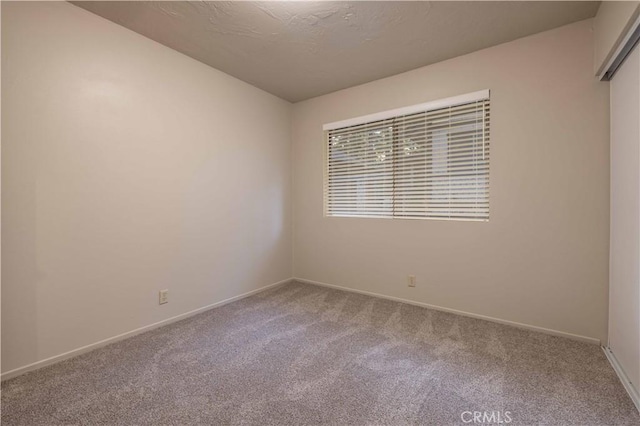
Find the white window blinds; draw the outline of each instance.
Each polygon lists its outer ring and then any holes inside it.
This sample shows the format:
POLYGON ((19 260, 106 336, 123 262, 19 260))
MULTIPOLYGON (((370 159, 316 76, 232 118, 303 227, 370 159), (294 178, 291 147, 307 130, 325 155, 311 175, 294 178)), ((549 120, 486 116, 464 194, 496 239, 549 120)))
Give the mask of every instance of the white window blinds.
POLYGON ((489 91, 483 91, 463 96, 327 125, 324 201, 326 216, 401 218, 429 218, 479 220, 489 220, 489 91))

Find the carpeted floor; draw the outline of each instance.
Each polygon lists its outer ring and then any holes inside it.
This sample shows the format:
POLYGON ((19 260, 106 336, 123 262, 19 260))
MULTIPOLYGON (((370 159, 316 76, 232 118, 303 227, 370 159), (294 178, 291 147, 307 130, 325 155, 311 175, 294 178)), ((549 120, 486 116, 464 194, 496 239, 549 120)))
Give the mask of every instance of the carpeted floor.
POLYGON ((371 297, 298 283, 291 283, 2 383, 2 425, 141 425, 238 424, 279 425, 292 424, 381 425, 423 424, 428 425, 473 424, 473 411, 484 413, 484 424, 545 425, 640 425, 640 417, 598 345, 592 345, 371 297))

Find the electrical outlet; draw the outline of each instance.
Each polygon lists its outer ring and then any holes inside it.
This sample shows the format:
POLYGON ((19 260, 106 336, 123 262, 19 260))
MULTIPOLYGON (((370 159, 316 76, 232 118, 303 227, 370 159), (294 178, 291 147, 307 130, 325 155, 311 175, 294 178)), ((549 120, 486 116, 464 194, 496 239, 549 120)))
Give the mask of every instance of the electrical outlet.
POLYGON ((168 288, 167 290, 163 290, 159 291, 159 305, 168 303, 168 288))
POLYGON ((411 287, 416 287, 416 284, 415 279, 416 279, 415 275, 408 275, 408 286, 411 287))

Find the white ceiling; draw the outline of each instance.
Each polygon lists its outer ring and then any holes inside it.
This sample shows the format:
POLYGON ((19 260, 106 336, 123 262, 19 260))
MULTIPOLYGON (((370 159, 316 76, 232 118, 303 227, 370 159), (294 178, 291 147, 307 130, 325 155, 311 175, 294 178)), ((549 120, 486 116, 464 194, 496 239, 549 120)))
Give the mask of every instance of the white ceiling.
POLYGON ((596 14, 600 2, 548 1, 484 2, 480 1, 462 2, 393 1, 379 2, 217 2, 115 1, 74 1, 73 3, 286 100, 295 102, 396 74, 591 17, 596 14))

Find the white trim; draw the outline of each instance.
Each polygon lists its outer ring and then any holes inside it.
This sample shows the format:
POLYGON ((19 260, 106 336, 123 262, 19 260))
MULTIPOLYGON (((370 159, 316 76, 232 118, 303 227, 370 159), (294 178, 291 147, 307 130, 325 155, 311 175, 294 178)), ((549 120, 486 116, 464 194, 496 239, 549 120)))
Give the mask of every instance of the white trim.
POLYGON ((54 364, 59 362, 99 348, 134 336, 187 318, 198 314, 253 295, 292 281, 292 278, 289 278, 224 300, 160 321, 150 325, 146 326, 118 335, 66 352, 22 367, 17 368, 1 374, 1 381, 7 380, 37 369, 54 364))
POLYGON ((292 280, 304 283, 337 289, 370 296, 399 302, 463 316, 502 324, 555 336, 567 338, 592 344, 600 345, 600 340, 595 338, 570 333, 512 321, 502 319, 458 310, 429 304, 425 303, 372 292, 310 280, 296 277, 292 280))
POLYGON ((608 70, 609 71, 613 64, 626 46, 634 32, 640 25, 640 14, 627 32, 625 36, 619 44, 613 54, 597 76, 598 80, 602 80, 605 76, 608 70))
POLYGON ((637 410, 640 412, 640 395, 633 385, 629 378, 618 361, 611 349, 603 346, 602 348, 606 356, 617 375, 634 404, 637 410))
POLYGON ((454 106, 481 100, 489 99, 490 95, 490 91, 487 89, 480 91, 433 101, 416 105, 385 111, 322 125, 324 131, 337 129, 386 119, 399 116, 454 106))

